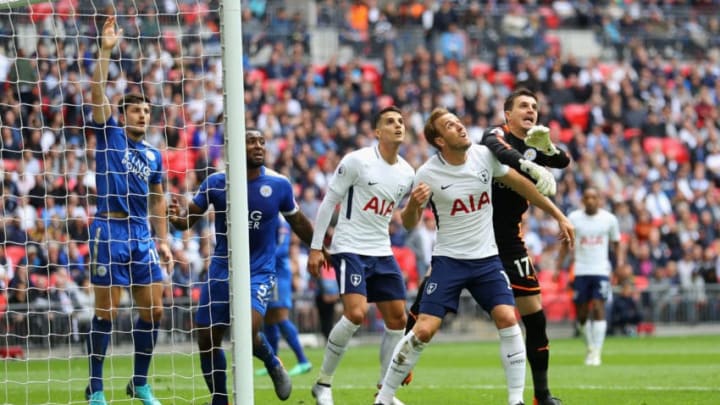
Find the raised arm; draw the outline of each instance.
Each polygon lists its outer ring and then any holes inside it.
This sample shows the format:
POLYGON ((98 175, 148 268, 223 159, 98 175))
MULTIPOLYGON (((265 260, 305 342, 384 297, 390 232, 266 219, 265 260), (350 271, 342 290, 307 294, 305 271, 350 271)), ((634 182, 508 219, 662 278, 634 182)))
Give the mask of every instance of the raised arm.
POLYGON ((532 161, 525 159, 523 155, 505 140, 503 131, 499 128, 495 128, 485 132, 481 143, 486 146, 501 163, 509 166, 519 172, 527 173, 536 182, 535 186, 541 194, 551 196, 555 194, 556 188, 556 183, 553 175, 547 169, 532 161))
POLYGON ((93 120, 97 123, 105 123, 111 115, 111 108, 105 90, 111 53, 121 37, 124 30, 115 28, 116 18, 113 16, 108 17, 103 25, 99 46, 98 54, 91 84, 92 106, 92 110, 93 120))
POLYGON ((506 175, 498 178, 497 179, 514 190, 523 197, 527 199, 530 203, 536 206, 556 219, 560 227, 561 239, 568 243, 571 248, 574 244, 574 228, 572 224, 564 214, 547 198, 542 195, 529 180, 514 170, 510 170, 506 175))

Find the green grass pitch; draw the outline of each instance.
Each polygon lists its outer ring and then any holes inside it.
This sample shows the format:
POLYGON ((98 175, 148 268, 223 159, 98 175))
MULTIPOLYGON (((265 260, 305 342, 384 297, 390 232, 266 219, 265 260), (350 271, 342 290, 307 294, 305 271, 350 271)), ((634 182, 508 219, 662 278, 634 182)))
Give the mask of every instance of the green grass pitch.
MULTIPOLYGON (((580 339, 557 339, 552 342, 550 379, 554 394, 562 398, 566 405, 610 404, 615 405, 698 404, 720 404, 720 336, 696 336, 690 337, 610 338, 606 340, 602 367, 584 367, 584 345, 580 339)), ((415 379, 412 384, 399 390, 397 396, 407 404, 506 404, 506 393, 503 372, 500 365, 498 343, 485 341, 468 343, 433 343, 426 349, 415 370, 415 379)), ((2 360, 0 370, 0 404, 56 404, 83 403, 83 390, 87 382, 87 359, 76 357, 71 360, 2 360)), ((185 353, 159 353, 153 360, 151 382, 158 397, 166 404, 204 404, 210 400, 201 376, 197 353, 185 353)), ((339 368, 334 383, 335 403, 339 405, 372 404, 378 373, 378 349, 376 345, 350 347, 339 368)), ((107 394, 114 404, 136 404, 126 397, 124 390, 132 369, 130 356, 118 355, 108 358, 105 369, 107 394)), ((308 374, 294 377, 294 393, 285 404, 315 404, 309 392, 322 359, 321 349, 310 349, 307 353, 316 368, 308 374)), ((275 397, 269 377, 255 377, 255 404, 283 404, 275 397)), ((527 405, 532 403, 532 385, 528 369, 525 398, 527 405)), ((287 367, 295 365, 292 353, 286 348, 280 351, 287 367)))

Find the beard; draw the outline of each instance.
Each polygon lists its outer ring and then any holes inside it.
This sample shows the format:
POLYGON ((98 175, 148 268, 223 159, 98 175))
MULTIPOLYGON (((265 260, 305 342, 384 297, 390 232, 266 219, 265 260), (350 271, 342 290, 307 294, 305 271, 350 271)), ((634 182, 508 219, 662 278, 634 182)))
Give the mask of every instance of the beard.
POLYGON ((248 169, 256 169, 261 167, 265 165, 265 160, 264 158, 260 160, 248 159, 247 158, 246 165, 248 169))

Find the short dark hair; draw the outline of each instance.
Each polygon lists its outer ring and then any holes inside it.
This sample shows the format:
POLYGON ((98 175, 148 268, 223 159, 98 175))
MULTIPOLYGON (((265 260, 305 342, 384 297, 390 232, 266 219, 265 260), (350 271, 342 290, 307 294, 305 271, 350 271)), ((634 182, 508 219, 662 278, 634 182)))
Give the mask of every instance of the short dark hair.
POLYGON ((537 101, 538 100, 537 96, 534 92, 527 88, 521 87, 513 91, 506 99, 503 107, 503 111, 511 111, 514 104, 515 99, 521 96, 526 96, 531 97, 537 101))
POLYGON ((395 112, 402 115, 402 111, 396 106, 392 105, 389 106, 384 108, 379 111, 374 117, 373 124, 373 128, 377 128, 380 123, 381 120, 383 115, 389 112, 395 112))
POLYGON ((145 104, 145 103, 149 104, 149 100, 144 94, 140 93, 129 93, 124 95, 120 101, 118 105, 118 109, 121 115, 125 115, 126 106, 134 104, 145 104))
POLYGON ((259 130, 259 129, 252 127, 247 127, 245 131, 246 139, 252 136, 254 137, 259 136, 259 137, 263 137, 262 131, 259 130))
POLYGON ((440 132, 435 126, 435 122, 442 116, 446 114, 450 113, 450 111, 442 107, 434 108, 427 120, 423 130, 425 138, 431 145, 437 149, 440 149, 436 142, 436 138, 440 137, 440 132))

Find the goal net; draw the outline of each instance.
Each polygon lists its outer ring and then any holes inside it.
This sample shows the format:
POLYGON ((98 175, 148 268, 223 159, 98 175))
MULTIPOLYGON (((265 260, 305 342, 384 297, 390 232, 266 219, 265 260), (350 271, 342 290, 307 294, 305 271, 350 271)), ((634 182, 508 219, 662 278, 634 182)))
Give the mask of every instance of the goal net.
MULTIPOLYGON (((118 118, 117 101, 128 92, 142 93, 150 103, 150 125, 144 140, 161 152, 164 171, 162 182, 168 202, 174 197, 189 200, 206 176, 225 167, 222 119, 223 103, 219 1, 183 0, 59 0, 51 2, 23 1, 0 1, 0 169, 2 180, 0 243, 0 394, 0 404, 87 403, 84 392, 89 380, 86 341, 94 311, 94 299, 90 285, 90 242, 89 226, 98 211, 96 147, 99 140, 91 127, 92 109, 90 86, 98 52, 98 36, 107 17, 115 16, 124 36, 113 50, 105 90, 114 114, 118 118)), ((200 403, 209 401, 192 332, 200 284, 206 276, 214 241, 211 218, 205 218, 185 233, 169 227, 175 270, 165 281, 162 318, 148 378, 156 397, 164 403, 200 403)), ((104 363, 104 390, 108 401, 127 401, 126 386, 133 373, 133 329, 138 315, 129 292, 123 293, 104 363)))

